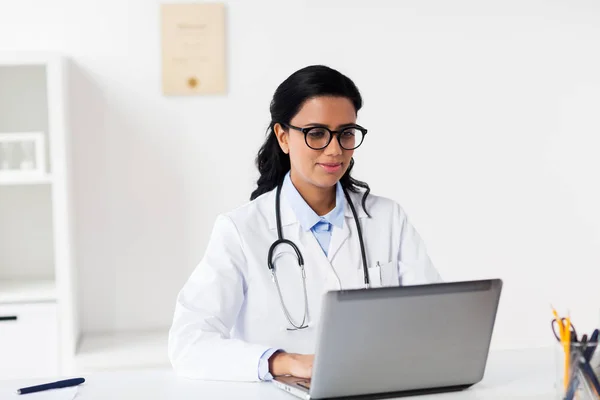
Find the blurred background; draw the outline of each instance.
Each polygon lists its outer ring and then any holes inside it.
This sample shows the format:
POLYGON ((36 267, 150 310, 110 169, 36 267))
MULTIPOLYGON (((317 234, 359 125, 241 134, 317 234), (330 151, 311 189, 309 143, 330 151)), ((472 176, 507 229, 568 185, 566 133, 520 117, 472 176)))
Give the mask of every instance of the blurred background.
POLYGON ((10 356, 0 357, 0 378, 167 365, 166 340, 178 291, 201 258, 216 216, 248 201, 257 176, 254 160, 270 121, 269 104, 276 86, 294 71, 310 64, 327 64, 352 78, 365 100, 357 122, 370 131, 356 155, 355 177, 369 183, 373 193, 398 200, 423 238, 434 263, 446 281, 499 277, 505 284, 493 339, 493 348, 539 347, 552 343, 550 304, 570 312, 580 331, 600 325, 600 112, 600 2, 588 0, 418 0, 408 1, 360 0, 226 0, 227 91, 224 95, 164 96, 161 89, 160 4, 157 0, 0 0, 0 133, 43 132, 47 174, 18 182, 0 179, 0 318, 0 349, 10 356), (16 354, 33 346, 39 346, 47 362, 24 360, 15 368, 16 354))

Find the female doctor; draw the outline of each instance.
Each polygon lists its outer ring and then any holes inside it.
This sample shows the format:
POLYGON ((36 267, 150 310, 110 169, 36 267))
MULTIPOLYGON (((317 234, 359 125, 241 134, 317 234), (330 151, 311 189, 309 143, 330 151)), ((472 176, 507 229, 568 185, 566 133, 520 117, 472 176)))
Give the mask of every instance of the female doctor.
POLYGON ((248 381, 268 380, 277 375, 291 375, 303 378, 310 378, 322 296, 326 291, 437 282, 441 280, 427 255, 425 246, 401 207, 395 201, 369 194, 369 186, 351 177, 354 152, 367 137, 367 130, 357 124, 357 114, 362 104, 361 95, 352 81, 341 73, 325 66, 309 66, 292 74, 276 90, 270 106, 271 120, 266 140, 256 157, 260 176, 250 202, 217 218, 204 256, 178 295, 174 317, 169 336, 169 356, 176 373, 189 378, 248 381))

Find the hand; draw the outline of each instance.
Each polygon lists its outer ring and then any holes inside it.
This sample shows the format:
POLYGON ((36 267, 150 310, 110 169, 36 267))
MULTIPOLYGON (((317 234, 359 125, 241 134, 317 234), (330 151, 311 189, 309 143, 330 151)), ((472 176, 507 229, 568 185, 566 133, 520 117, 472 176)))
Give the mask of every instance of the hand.
POLYGON ((310 379, 312 375, 312 368, 314 359, 314 355, 306 355, 293 353, 277 352, 269 360, 269 370, 272 375, 275 376, 289 375, 300 378, 310 379))

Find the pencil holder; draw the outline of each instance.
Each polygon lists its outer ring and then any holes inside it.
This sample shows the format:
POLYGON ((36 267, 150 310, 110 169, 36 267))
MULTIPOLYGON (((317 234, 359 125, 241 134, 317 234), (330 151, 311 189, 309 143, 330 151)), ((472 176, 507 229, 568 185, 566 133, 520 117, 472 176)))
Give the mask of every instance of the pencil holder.
POLYGON ((592 362, 595 353, 598 346, 598 342, 570 342, 557 342, 555 346, 555 355, 556 377, 555 381, 556 395, 556 400, 600 400, 600 377, 597 376, 597 370, 592 362))

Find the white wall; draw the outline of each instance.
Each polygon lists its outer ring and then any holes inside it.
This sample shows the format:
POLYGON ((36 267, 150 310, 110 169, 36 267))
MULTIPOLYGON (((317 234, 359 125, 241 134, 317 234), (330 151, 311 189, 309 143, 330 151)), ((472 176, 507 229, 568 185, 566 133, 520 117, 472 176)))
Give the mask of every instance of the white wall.
POLYGON ((81 270, 84 332, 168 327, 176 293, 201 256, 215 216, 246 201, 256 178, 252 163, 269 121, 268 107, 274 88, 294 70, 312 63, 325 63, 349 75, 363 92, 365 104, 358 121, 371 131, 357 155, 356 177, 368 181, 375 192, 399 200, 426 241, 433 260, 446 280, 503 277, 505 286, 494 342, 495 347, 549 343, 550 302, 570 310, 581 331, 600 321, 600 191, 598 187, 600 110, 600 3, 591 0, 537 1, 444 1, 321 0, 303 1, 228 1, 229 91, 227 96, 165 98, 160 93, 159 2, 146 0, 59 1, 36 0, 0 1, 0 50, 60 50, 75 61, 71 77, 76 157, 78 263, 81 270))

